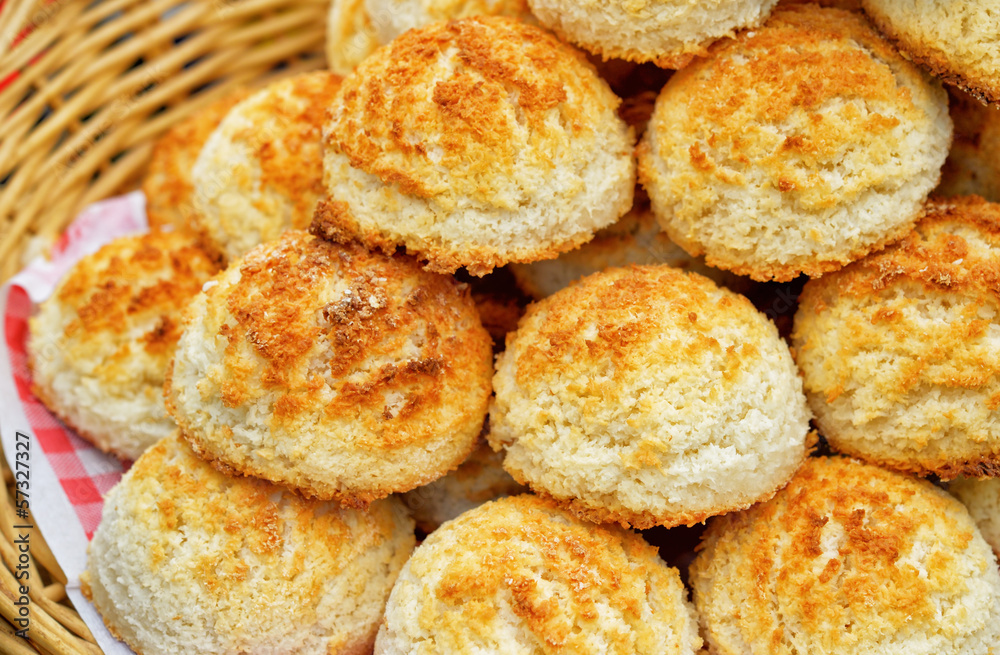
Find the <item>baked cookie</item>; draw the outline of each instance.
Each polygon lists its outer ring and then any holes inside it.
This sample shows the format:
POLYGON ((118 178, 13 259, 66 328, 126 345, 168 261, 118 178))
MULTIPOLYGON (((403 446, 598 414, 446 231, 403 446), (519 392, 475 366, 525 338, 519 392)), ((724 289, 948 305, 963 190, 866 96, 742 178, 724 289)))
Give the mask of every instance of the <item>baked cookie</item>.
POLYGON ((458 19, 479 15, 502 15, 516 17, 529 22, 535 22, 524 0, 332 0, 329 11, 326 50, 329 67, 335 74, 346 76, 377 48, 390 42, 407 30, 424 26, 437 21, 458 19))
POLYGON ((802 371, 805 390, 822 434, 836 450, 900 471, 941 476, 1000 474, 1000 358, 997 337, 1000 321, 1000 206, 972 197, 931 201, 915 230, 901 242, 829 276, 809 281, 804 287, 792 332, 797 362, 802 371))
POLYGON ((591 520, 626 524, 641 528, 699 523, 709 516, 739 509, 767 498, 786 483, 805 457, 810 414, 790 352, 771 322, 744 298, 702 277, 663 265, 612 269, 588 277, 530 306, 498 359, 494 379, 495 397, 490 410, 490 444, 506 451, 504 467, 514 478, 591 520))
POLYGON ((605 58, 613 57, 638 62, 653 62, 665 68, 681 68, 697 56, 705 56, 709 45, 720 38, 731 37, 740 29, 757 27, 769 14, 778 0, 713 0, 709 2, 685 0, 643 0, 639 2, 623 0, 528 0, 531 9, 542 25, 551 29, 563 38, 605 58))
POLYGON ((589 525, 535 496, 514 496, 483 505, 440 527, 417 548, 394 585, 374 648, 377 655, 495 653, 499 655, 548 652, 621 654, 693 655, 701 646, 693 613, 677 571, 661 561, 656 550, 636 534, 615 527, 589 525))
POLYGON ((707 266, 701 258, 692 257, 671 241, 657 223, 644 194, 637 192, 636 205, 616 223, 597 232, 594 238, 577 249, 562 254, 556 258, 525 264, 512 264, 510 268, 520 288, 531 297, 538 299, 548 296, 578 279, 611 267, 651 264, 665 264, 706 276, 720 284, 732 283, 738 285, 737 276, 707 266))
POLYGON ((908 57, 932 70, 935 75, 995 105, 1000 105, 1000 15, 994 0, 914 0, 903 3, 896 0, 861 0, 864 10, 881 31, 894 41, 908 57))
POLYGON ((698 555, 688 572, 708 652, 718 655, 837 653, 860 655, 903 653, 910 655, 988 655, 994 652, 1000 635, 1000 571, 995 558, 962 503, 927 482, 842 458, 810 458, 787 486, 768 502, 711 520, 698 555))
POLYGON ((168 409, 198 453, 223 467, 292 487, 305 494, 361 507, 373 500, 431 482, 458 466, 471 452, 481 431, 491 390, 492 345, 465 286, 450 277, 429 273, 408 257, 373 254, 357 244, 337 245, 298 231, 289 231, 277 240, 257 247, 218 277, 191 305, 166 386, 168 409))
POLYGON ((955 127, 954 142, 942 170, 941 182, 935 191, 936 195, 949 196, 978 195, 992 202, 1000 202, 1000 158, 997 154, 1000 150, 1000 107, 988 106, 958 89, 949 86, 950 113, 955 127))
POLYGON ((996 554, 1000 555, 1000 478, 963 478, 952 480, 948 486, 948 490, 962 502, 970 512, 984 538, 996 554))
POLYGON ((305 498, 256 478, 226 476, 195 455, 184 440, 175 436, 162 440, 145 453, 106 496, 100 525, 89 546, 87 569, 81 578, 84 594, 94 603, 111 632, 141 655, 176 653, 225 654, 272 652, 325 655, 357 655, 370 652, 391 587, 415 545, 413 522, 396 498, 376 502, 365 512, 305 498))
POLYGON ((581 54, 544 31, 511 18, 477 17, 412 29, 363 62, 342 84, 325 129, 324 175, 329 198, 316 213, 327 236, 341 240, 358 239, 368 246, 390 252, 401 246, 426 262, 429 270, 451 273, 463 266, 477 276, 509 262, 524 262, 553 257, 590 239, 595 231, 616 221, 632 204, 635 175, 631 132, 615 112, 620 102, 581 54))
POLYGON ((704 254, 708 264, 759 280, 787 281, 802 273, 815 276, 837 269, 905 235, 911 229, 924 200, 937 183, 951 141, 952 126, 943 89, 916 66, 906 61, 857 13, 798 4, 775 11, 762 27, 713 46, 708 56, 677 72, 662 90, 639 150, 639 177, 650 196, 655 214, 671 239, 694 256, 704 254))
POLYGON ((435 481, 406 493, 402 497, 418 527, 426 533, 433 532, 442 524, 486 502, 507 496, 520 494, 526 491, 525 487, 517 483, 503 468, 503 454, 494 452, 484 440, 458 469, 435 481))
POLYGON ((141 186, 146 199, 146 211, 150 229, 192 229, 194 215, 192 170, 195 162, 206 141, 232 107, 248 95, 249 90, 241 89, 229 93, 200 109, 165 133, 155 144, 150 162, 141 186))
POLYGON ((124 459, 136 459, 145 449, 177 428, 164 408, 163 389, 165 372, 181 333, 183 310, 218 269, 214 260, 194 243, 191 236, 176 232, 153 232, 146 234, 119 238, 82 259, 69 271, 29 323, 28 355, 35 395, 70 428, 102 450, 124 459))
POLYGON ((258 244, 272 240, 288 229, 304 229, 309 226, 317 203, 323 195, 321 134, 326 112, 340 83, 340 78, 325 71, 301 74, 272 83, 234 106, 210 136, 199 154, 192 171, 194 183, 194 225, 209 246, 228 261, 238 258, 258 244))

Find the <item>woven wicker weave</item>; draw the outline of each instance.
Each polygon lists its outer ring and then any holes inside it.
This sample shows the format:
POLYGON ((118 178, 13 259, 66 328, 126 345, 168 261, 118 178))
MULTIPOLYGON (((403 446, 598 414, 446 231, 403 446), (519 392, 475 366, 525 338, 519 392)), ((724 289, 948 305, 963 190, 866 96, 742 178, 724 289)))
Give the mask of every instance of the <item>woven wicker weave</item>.
MULTIPOLYGON (((327 0, 0 0, 0 282, 20 269, 26 253, 52 241, 84 205, 135 186, 148 159, 153 141, 173 124, 236 86, 251 85, 271 77, 322 66, 327 0)), ((32 541, 32 579, 44 580, 47 586, 32 586, 32 643, 16 637, 10 622, 0 620, 0 653, 99 653, 91 634, 65 598, 65 577, 43 543, 32 541)), ((5 485, 0 485, 0 560, 0 613, 6 620, 17 614, 11 596, 16 555, 12 545, 14 517, 9 491, 10 471, 2 461, 5 485)))

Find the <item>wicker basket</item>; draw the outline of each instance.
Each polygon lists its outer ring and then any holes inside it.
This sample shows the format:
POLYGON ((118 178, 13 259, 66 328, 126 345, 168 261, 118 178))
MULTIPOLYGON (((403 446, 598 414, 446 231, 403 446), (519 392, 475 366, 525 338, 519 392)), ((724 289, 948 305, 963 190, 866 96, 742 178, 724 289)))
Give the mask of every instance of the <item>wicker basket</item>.
MULTIPOLYGON (((98 199, 135 187, 149 156, 153 141, 174 123, 238 85, 252 85, 267 78, 322 66, 327 0, 0 0, 0 282, 21 268, 25 255, 52 241, 82 207, 98 199)), ((46 586, 32 587, 32 642, 15 637, 11 622, 0 620, 0 652, 15 655, 38 652, 58 654, 101 653, 88 630, 66 599, 65 576, 43 542, 32 541, 32 579, 44 579, 46 586)), ((7 464, 1 461, 4 482, 0 487, 0 614, 7 620, 17 611, 11 599, 15 553, 12 545, 14 517, 9 490, 12 479, 7 464)))

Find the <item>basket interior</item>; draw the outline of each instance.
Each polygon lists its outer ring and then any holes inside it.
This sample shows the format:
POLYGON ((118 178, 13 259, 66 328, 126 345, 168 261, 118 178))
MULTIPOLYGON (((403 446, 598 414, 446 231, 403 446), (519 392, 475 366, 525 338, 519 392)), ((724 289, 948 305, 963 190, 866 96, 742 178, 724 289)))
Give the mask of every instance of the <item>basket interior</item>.
POLYGON ((22 266, 24 254, 50 242, 86 204, 135 186, 156 138, 175 123, 236 86, 257 84, 269 78, 322 66, 328 0, 8 0, 0 5, 0 280, 6 280, 22 266))
MULTIPOLYGON (((0 283, 19 271, 27 258, 49 244, 86 204, 137 186, 156 138, 176 123, 237 86, 256 86, 273 78, 323 66, 327 0, 0 0, 0 283)), ((31 577, 44 583, 32 586, 32 626, 30 643, 16 636, 11 623, 0 619, 0 652, 18 655, 29 653, 101 653, 87 627, 66 600, 65 577, 37 532, 32 541, 31 577)), ((4 485, 0 485, 0 550, 5 566, 0 568, 0 596, 15 583, 14 510, 9 488, 14 478, 0 454, 4 485)), ((0 614, 7 620, 11 608, 0 602, 0 614)))

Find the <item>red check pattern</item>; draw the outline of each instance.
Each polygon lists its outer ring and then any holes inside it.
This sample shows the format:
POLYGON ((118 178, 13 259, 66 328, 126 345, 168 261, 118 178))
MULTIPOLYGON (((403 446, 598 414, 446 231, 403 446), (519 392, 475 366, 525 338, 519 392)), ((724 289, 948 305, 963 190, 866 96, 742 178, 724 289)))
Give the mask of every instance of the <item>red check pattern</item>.
POLYGON ((103 496, 121 478, 124 468, 116 459, 101 452, 79 437, 52 415, 46 407, 32 394, 30 375, 27 364, 26 344, 28 333, 28 319, 31 313, 31 301, 21 288, 15 286, 11 289, 4 312, 6 343, 19 399, 38 445, 52 468, 75 511, 89 541, 98 526, 103 506, 103 496))

